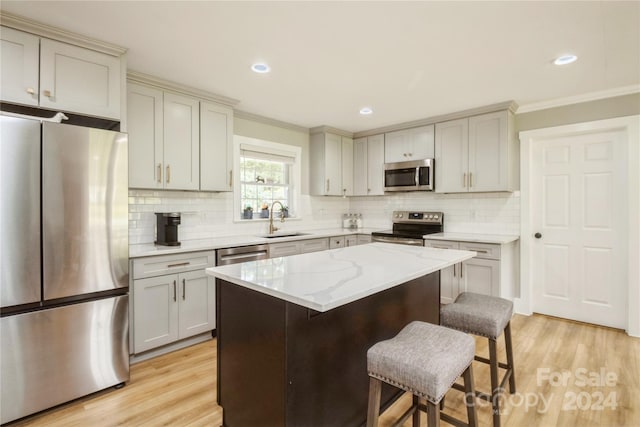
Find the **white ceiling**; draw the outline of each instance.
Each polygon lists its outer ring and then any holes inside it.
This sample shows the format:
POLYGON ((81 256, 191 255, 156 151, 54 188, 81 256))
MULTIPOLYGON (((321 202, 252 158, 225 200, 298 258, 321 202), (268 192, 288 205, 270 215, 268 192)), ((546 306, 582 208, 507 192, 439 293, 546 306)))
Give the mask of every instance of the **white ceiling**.
POLYGON ((2 10, 129 48, 127 68, 240 100, 237 109, 306 127, 325 125, 355 132, 511 100, 523 105, 640 84, 640 2, 603 1, 471 2, 329 2, 317 1, 283 2, 83 1, 1 1, 2 10), (570 52, 578 55, 579 61, 563 68, 550 65, 556 56, 570 52), (255 61, 267 61, 273 70, 267 75, 254 74, 249 67, 255 61), (360 116, 357 111, 367 105, 375 110, 372 116, 360 116))

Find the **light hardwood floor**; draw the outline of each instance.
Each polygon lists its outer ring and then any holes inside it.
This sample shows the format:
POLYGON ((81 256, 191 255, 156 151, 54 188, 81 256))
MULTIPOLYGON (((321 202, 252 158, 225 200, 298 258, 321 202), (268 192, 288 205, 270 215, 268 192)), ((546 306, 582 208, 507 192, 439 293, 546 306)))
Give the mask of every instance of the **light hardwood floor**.
MULTIPOLYGON (((640 339, 629 337, 622 331, 537 315, 528 317, 517 315, 511 320, 516 368, 517 394, 503 398, 503 426, 640 426, 640 339), (592 384, 581 385, 585 378, 592 384)), ((25 426, 220 426, 222 419, 222 409, 216 405, 216 350, 214 340, 131 366, 131 381, 123 389, 101 392, 15 423, 10 427, 25 426)), ((466 415, 461 392, 453 390, 447 394, 445 411, 464 420, 466 415)), ((409 406, 410 398, 406 394, 381 417, 381 426, 387 426, 409 406)), ((474 362, 475 385, 482 390, 489 382, 488 366, 474 362)), ((491 426, 491 409, 486 405, 478 409, 480 426, 491 426)), ((486 339, 476 339, 478 351, 487 354, 486 339)), ((499 354, 504 354, 502 337, 499 341, 499 354)), ((422 424, 426 426, 426 416, 422 416, 422 424)))

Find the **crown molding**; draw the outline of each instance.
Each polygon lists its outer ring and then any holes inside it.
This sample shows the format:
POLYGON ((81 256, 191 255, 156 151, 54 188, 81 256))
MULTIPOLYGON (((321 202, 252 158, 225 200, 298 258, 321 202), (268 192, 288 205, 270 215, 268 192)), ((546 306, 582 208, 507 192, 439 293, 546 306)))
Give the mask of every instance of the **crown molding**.
POLYGON ((208 92, 195 88, 170 81, 143 73, 131 70, 127 70, 127 80, 133 82, 156 87, 165 90, 176 92, 181 94, 206 100, 227 105, 231 107, 236 105, 240 102, 239 100, 208 92))
POLYGON ((234 110, 234 118, 239 118, 252 121, 274 126, 291 130, 307 134, 309 134, 309 128, 301 126, 287 122, 281 121, 263 116, 255 114, 240 110, 234 110))
POLYGON ((354 138, 354 133, 324 125, 325 126, 320 126, 309 129, 309 133, 311 134, 322 133, 331 133, 350 138, 354 138))
POLYGON ((430 125, 437 123, 483 114, 499 111, 508 110, 514 113, 518 109, 518 105, 512 100, 503 102, 461 111, 427 118, 408 122, 401 123, 369 130, 357 132, 352 135, 355 138, 365 137, 395 131, 430 125))
POLYGON ((34 21, 27 18, 0 10, 0 24, 14 29, 34 34, 38 36, 48 38, 94 50, 114 56, 121 56, 127 52, 127 48, 81 35, 56 27, 34 21))
POLYGON ((622 87, 568 97, 522 105, 517 110, 517 114, 525 113, 570 105, 626 95, 638 93, 640 92, 640 85, 631 85, 622 87))

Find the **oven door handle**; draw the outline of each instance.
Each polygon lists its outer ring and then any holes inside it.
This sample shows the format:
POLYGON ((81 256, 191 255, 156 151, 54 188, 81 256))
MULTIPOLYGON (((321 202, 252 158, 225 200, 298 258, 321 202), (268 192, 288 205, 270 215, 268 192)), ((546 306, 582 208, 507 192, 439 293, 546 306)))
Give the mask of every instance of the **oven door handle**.
POLYGON ((424 240, 417 239, 401 238, 388 238, 373 236, 372 240, 376 242, 388 243, 397 244, 402 244, 416 246, 424 246, 424 240))

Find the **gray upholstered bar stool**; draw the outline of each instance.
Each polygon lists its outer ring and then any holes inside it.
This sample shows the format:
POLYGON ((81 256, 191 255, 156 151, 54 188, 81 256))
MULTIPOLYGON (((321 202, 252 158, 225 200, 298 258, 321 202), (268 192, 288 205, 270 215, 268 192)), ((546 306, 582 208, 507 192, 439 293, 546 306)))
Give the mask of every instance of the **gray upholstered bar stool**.
MULTIPOLYGON (((500 417, 499 400, 508 379, 510 394, 516 391, 510 323, 513 311, 513 305, 511 301, 501 298, 467 292, 459 294, 454 303, 442 307, 440 312, 441 320, 441 325, 475 335, 487 337, 489 346, 489 359, 475 355, 476 360, 490 365, 491 389, 491 394, 476 391, 477 396, 492 403, 494 427, 500 427, 500 417), (497 339, 504 332, 505 345, 507 364, 499 362, 497 354, 497 339), (500 382, 498 372, 499 367, 505 369, 505 374, 500 382)), ((462 389, 461 385, 454 383, 453 388, 462 389)))
POLYGON ((413 414, 413 427, 418 427, 420 423, 420 410, 427 410, 428 426, 439 426, 440 418, 457 426, 477 426, 477 421, 473 383, 472 364, 475 352, 475 341, 469 335, 436 325, 415 320, 402 329, 394 338, 380 342, 371 347, 367 354, 367 363, 370 380, 367 427, 378 426, 382 381, 413 394, 413 404, 394 425, 399 427, 413 414), (467 408, 468 424, 440 412, 439 402, 452 385, 461 375, 463 376, 467 408), (426 407, 420 404, 420 398, 426 398, 426 407))

